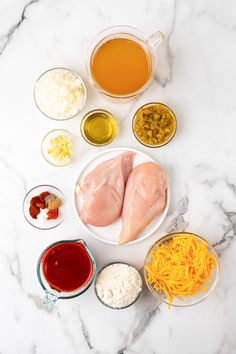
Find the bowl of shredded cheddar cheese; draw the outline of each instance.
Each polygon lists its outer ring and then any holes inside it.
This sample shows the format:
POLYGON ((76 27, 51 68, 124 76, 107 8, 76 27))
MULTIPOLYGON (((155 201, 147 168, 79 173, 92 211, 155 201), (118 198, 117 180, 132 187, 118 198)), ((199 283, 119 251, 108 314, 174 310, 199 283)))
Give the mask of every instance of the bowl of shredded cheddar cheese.
POLYGON ((158 299, 166 303, 171 307, 173 306, 180 307, 192 306, 204 300, 210 295, 217 285, 219 277, 219 259, 213 247, 202 237, 192 233, 186 232, 176 232, 165 236, 156 242, 149 251, 146 257, 144 265, 144 278, 147 285, 152 294, 158 299))

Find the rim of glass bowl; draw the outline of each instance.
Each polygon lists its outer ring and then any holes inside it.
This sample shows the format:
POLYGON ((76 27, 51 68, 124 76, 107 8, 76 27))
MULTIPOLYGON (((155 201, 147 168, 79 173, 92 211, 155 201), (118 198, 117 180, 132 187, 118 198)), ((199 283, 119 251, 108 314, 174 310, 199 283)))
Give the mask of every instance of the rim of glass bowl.
POLYGON ((145 35, 145 33, 135 27, 127 25, 113 25, 115 26, 110 26, 99 32, 90 42, 87 52, 86 68, 89 76, 90 81, 90 85, 93 90, 97 91, 102 94, 109 98, 117 99, 121 100, 127 100, 132 99, 141 94, 148 88, 152 81, 154 76, 156 65, 156 59, 154 56, 154 52, 152 48, 148 42, 149 37, 145 35), (149 50, 151 71, 150 76, 146 83, 140 88, 137 91, 123 95, 119 95, 110 93, 102 88, 93 77, 90 63, 95 50, 105 39, 109 40, 109 36, 110 37, 115 35, 128 35, 134 38, 139 42, 143 42, 149 50), (143 38, 139 38, 137 35, 127 32, 129 31, 134 31, 143 38), (105 33, 117 29, 117 32, 105 35, 105 33), (104 34, 105 36, 100 39, 104 34), (95 83, 95 86, 92 84, 95 83))
POLYGON ((87 90, 84 82, 80 75, 73 71, 73 70, 63 67, 54 67, 52 68, 47 70, 42 73, 37 79, 34 86, 33 93, 34 101, 36 106, 41 113, 48 118, 53 120, 60 121, 65 121, 73 118, 79 114, 83 109, 86 103, 87 99, 87 90), (43 112, 38 103, 36 97, 36 86, 40 79, 47 73, 51 71, 58 70, 58 69, 62 70, 66 70, 73 74, 74 75, 80 80, 84 90, 84 101, 83 105, 80 110, 79 108, 77 111, 74 115, 66 118, 62 118, 62 119, 52 117, 43 112))
POLYGON ((80 125, 80 131, 83 138, 86 142, 93 146, 100 147, 102 147, 110 144, 117 138, 119 131, 119 125, 116 117, 110 112, 104 109, 93 109, 85 114, 82 119, 80 125), (86 120, 94 113, 97 113, 100 112, 110 116, 112 116, 113 119, 116 125, 117 130, 115 135, 109 142, 101 144, 97 144, 90 141, 86 136, 84 132, 84 125, 86 120))
POLYGON ((170 107, 163 103, 159 102, 149 102, 151 103, 147 103, 138 108, 133 117, 132 122, 132 128, 133 134, 138 142, 140 143, 144 146, 152 148, 158 148, 163 146, 166 145, 171 142, 175 135, 177 130, 177 119, 175 114, 170 107), (175 129, 174 131, 168 140, 163 143, 158 145, 154 145, 146 144, 140 140, 136 133, 135 134, 134 125, 136 120, 137 114, 140 110, 144 108, 149 106, 153 106, 154 105, 161 105, 165 107, 170 110, 173 115, 175 122, 175 129))
POLYGON ((191 232, 184 231, 182 232, 175 232, 167 234, 155 242, 151 247, 147 253, 145 258, 143 271, 144 275, 144 279, 147 286, 149 290, 154 297, 162 302, 163 302, 172 307, 190 307, 198 304, 202 302, 208 298, 210 294, 214 291, 218 283, 219 279, 220 268, 220 264, 218 256, 214 248, 205 238, 201 236, 191 232), (175 236, 180 234, 184 234, 193 236, 197 239, 205 242, 209 249, 213 254, 216 262, 216 269, 214 270, 216 275, 215 279, 212 284, 210 290, 204 294, 203 293, 203 297, 195 302, 189 304, 185 304, 183 298, 183 304, 173 304, 175 303, 170 304, 168 300, 160 295, 159 293, 154 290, 152 286, 148 283, 146 279, 146 275, 145 266, 147 259, 154 248, 167 241, 171 239, 175 236))
POLYGON ((57 294, 57 299, 71 299, 77 297, 87 291, 94 281, 96 273, 97 268, 95 259, 93 255, 88 247, 86 243, 83 239, 76 239, 72 240, 65 240, 57 241, 52 243, 43 250, 40 255, 37 264, 37 274, 38 280, 41 286, 45 292, 48 292, 53 294, 57 294), (87 285, 82 291, 77 294, 60 296, 60 292, 57 291, 51 288, 49 284, 48 284, 46 280, 45 281, 48 285, 48 289, 44 284, 41 274, 41 261, 43 256, 47 251, 47 250, 56 245, 64 243, 71 243, 80 242, 78 241, 82 241, 83 244, 91 259, 91 260, 93 267, 93 272, 91 276, 88 281, 87 285))
POLYGON ((74 162, 76 158, 77 146, 76 138, 72 133, 65 129, 54 129, 52 130, 51 130, 46 134, 44 136, 41 143, 41 153, 45 161, 51 165, 55 167, 64 167, 69 165, 74 162), (51 133, 55 133, 53 132, 64 132, 64 133, 72 138, 73 146, 73 150, 71 158, 71 160, 64 164, 60 165, 52 162, 48 160, 43 150, 43 146, 46 140, 51 133))
POLYGON ((122 310, 130 307, 135 304, 140 297, 143 290, 143 280, 141 275, 137 268, 130 264, 126 262, 120 261, 115 261, 107 264, 100 269, 96 275, 94 283, 94 291, 97 298, 103 305, 111 309, 116 310, 122 310), (110 306, 102 301, 97 292, 96 286, 98 278, 102 271, 107 267, 114 264, 123 264, 127 265, 131 267, 137 271, 140 277, 141 281, 141 289, 138 294, 134 301, 128 305, 123 307, 114 307, 110 306))
POLYGON ((27 222, 32 226, 37 229, 42 230, 50 230, 55 228, 60 225, 63 222, 64 218, 64 214, 60 222, 48 228, 39 227, 30 222, 30 221, 27 217, 25 213, 24 206, 27 198, 30 193, 34 190, 41 187, 46 187, 52 188, 56 190, 62 195, 64 203, 65 201, 65 197, 63 192, 58 188, 52 185, 48 184, 40 184, 42 185, 38 185, 30 189, 26 194, 23 200, 22 207, 23 210, 23 214, 27 222))

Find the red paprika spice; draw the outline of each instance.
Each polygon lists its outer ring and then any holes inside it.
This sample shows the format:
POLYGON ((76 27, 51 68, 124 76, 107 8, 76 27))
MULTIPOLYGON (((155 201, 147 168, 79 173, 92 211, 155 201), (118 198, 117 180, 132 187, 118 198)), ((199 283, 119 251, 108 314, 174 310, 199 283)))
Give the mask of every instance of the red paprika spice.
POLYGON ((30 202, 29 212, 31 216, 33 219, 37 219, 37 217, 42 209, 46 209, 47 208, 49 209, 47 213, 47 220, 54 220, 58 218, 59 212, 59 208, 51 209, 52 204, 49 208, 46 198, 50 196, 54 197, 53 200, 58 202, 53 204, 55 204, 55 206, 61 205, 61 200, 52 194, 47 191, 44 192, 43 192, 39 195, 32 198, 30 202))

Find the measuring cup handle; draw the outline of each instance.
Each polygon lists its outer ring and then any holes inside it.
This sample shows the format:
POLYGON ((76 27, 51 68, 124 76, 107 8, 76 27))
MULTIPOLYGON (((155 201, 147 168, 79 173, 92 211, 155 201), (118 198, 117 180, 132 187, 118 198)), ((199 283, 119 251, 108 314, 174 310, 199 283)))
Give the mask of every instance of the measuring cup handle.
POLYGON ((148 42, 150 46, 151 47, 155 49, 157 49, 163 41, 164 39, 164 34, 162 32, 158 31, 155 32, 148 38, 148 42))
POLYGON ((58 295, 56 294, 54 294, 48 291, 45 291, 44 304, 48 306, 53 306, 56 302, 58 299, 58 295))

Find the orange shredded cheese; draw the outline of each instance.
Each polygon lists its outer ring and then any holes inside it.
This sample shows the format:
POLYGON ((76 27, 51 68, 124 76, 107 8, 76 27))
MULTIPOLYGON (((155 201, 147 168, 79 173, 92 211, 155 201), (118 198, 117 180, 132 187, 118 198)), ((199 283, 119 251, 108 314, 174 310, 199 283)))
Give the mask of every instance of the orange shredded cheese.
POLYGON ((184 233, 173 236, 173 238, 155 247, 151 252, 149 261, 145 263, 146 277, 146 281, 159 293, 165 292, 164 293, 171 307, 175 298, 182 300, 185 297, 195 296, 199 291, 206 292, 211 281, 211 271, 216 268, 216 260, 214 254, 210 252, 206 243, 202 240, 198 239, 192 235, 184 233))

